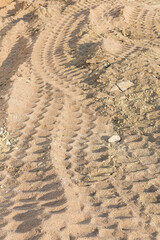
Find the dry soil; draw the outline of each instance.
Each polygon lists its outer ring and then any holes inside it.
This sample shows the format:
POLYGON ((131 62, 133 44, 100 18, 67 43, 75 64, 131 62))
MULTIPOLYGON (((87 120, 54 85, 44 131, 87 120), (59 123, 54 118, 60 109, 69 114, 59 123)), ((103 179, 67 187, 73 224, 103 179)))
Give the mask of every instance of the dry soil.
POLYGON ((160 240, 160 104, 160 5, 158 0, 153 1, 145 0, 47 0, 0 0, 0 7, 0 240, 128 240, 160 240))

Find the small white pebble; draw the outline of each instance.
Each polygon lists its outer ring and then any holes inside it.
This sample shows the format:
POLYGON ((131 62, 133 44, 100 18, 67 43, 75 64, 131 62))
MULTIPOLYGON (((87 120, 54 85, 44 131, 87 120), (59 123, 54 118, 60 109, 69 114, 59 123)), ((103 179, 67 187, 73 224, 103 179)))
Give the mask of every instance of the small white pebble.
POLYGON ((7 146, 10 146, 11 144, 9 140, 7 140, 6 143, 7 146))
POLYGON ((111 90, 111 92, 114 91, 120 91, 118 87, 115 85, 111 88, 110 92, 111 90))
POLYGON ((108 139, 108 142, 112 143, 117 142, 119 142, 121 139, 119 135, 114 135, 108 139))
POLYGON ((119 88, 123 91, 125 91, 134 85, 131 81, 121 81, 123 82, 118 82, 117 84, 119 88))

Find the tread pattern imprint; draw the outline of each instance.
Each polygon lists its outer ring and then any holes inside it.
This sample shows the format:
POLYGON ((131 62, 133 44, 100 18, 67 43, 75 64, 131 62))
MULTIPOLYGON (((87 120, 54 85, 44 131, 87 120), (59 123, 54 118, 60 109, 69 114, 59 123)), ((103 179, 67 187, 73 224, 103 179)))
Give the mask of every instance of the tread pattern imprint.
MULTIPOLYGON (((13 134, 16 139, 16 146, 1 158, 0 165, 0 190, 0 240, 79 240, 83 239, 104 240, 139 240, 160 239, 160 201, 159 182, 160 170, 159 161, 160 125, 160 108, 157 103, 145 116, 150 123, 147 127, 145 134, 122 134, 120 143, 112 144, 105 140, 115 133, 109 116, 99 116, 90 105, 86 103, 84 94, 80 84, 89 74, 87 70, 73 65, 69 65, 72 40, 79 30, 88 20, 89 11, 98 5, 101 1, 88 0, 78 1, 72 5, 68 6, 62 15, 49 21, 45 26, 34 44, 30 59, 26 63, 29 70, 28 78, 32 79, 29 87, 24 85, 25 93, 18 89, 18 83, 13 86, 8 101, 8 118, 7 127, 13 134)), ((156 8, 152 10, 138 6, 125 9, 126 21, 135 23, 136 29, 133 35, 136 39, 141 37, 142 29, 145 33, 151 41, 156 38, 155 45, 159 48, 160 27, 159 29, 160 13, 156 8)), ((116 59, 115 68, 109 69, 111 78, 115 83, 118 78, 116 67, 119 64, 131 59, 136 62, 137 52, 142 47, 129 44, 116 45, 115 49, 109 53, 116 59)), ((160 73, 160 68, 158 63, 153 71, 160 73)), ((121 78, 125 77, 125 70, 120 70, 121 78)), ((115 11, 111 11, 110 16, 114 15, 115 11)), ((150 63, 146 60, 144 67, 150 63)))

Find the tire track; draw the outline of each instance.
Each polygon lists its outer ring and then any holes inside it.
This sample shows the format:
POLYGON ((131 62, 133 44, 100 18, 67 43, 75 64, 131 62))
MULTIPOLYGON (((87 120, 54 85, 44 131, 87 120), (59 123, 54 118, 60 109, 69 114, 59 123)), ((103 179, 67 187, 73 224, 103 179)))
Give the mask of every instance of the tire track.
MULTIPOLYGON (((60 184, 60 183, 51 167, 48 163, 50 160, 50 156, 45 154, 47 153, 50 143, 50 141, 48 137, 50 129, 44 129, 48 127, 48 122, 45 118, 46 109, 53 103, 52 93, 52 89, 49 83, 44 84, 43 80, 37 76, 37 90, 34 97, 31 109, 32 110, 28 109, 29 113, 26 115, 24 123, 20 124, 19 129, 17 129, 17 134, 18 150, 10 153, 10 156, 5 159, 4 158, 6 167, 11 165, 13 168, 13 177, 15 177, 14 171, 16 172, 20 167, 21 169, 20 175, 18 172, 18 181, 14 184, 7 184, 8 179, 4 181, 2 181, 2 187, 4 183, 6 190, 8 186, 10 190, 5 191, 11 193, 4 197, 4 203, 3 200, 1 204, 2 210, 9 206, 5 203, 7 198, 10 206, 11 204, 10 210, 11 214, 19 210, 21 214, 15 214, 15 216, 9 216, 9 223, 12 224, 11 218, 17 221, 23 221, 17 228, 16 233, 24 233, 30 231, 39 225, 41 221, 39 218, 35 219, 35 223, 30 224, 30 220, 37 212, 37 216, 41 213, 45 207, 53 209, 56 212, 58 208, 62 210, 64 207, 59 207, 59 205, 65 204, 65 198, 60 196, 63 195, 63 191, 58 188, 54 193, 50 192, 51 187, 50 186, 57 188, 60 184), (27 184, 27 180, 25 180, 25 175, 34 178, 39 171, 43 173, 43 177, 42 182, 44 182, 44 190, 38 191, 38 186, 41 186, 43 190, 42 184, 37 184, 41 179, 34 179, 32 185, 34 190, 30 191, 26 190, 27 186, 28 185, 28 189, 30 189, 30 180, 27 184), (41 192, 39 194, 39 199, 36 200, 37 193, 34 197, 28 197, 28 201, 32 203, 21 205, 22 199, 21 198, 28 194, 29 195, 33 195, 32 191, 36 193, 36 185, 37 185, 37 192, 41 192), (37 140, 39 142, 38 138, 42 138, 46 139, 46 142, 40 141, 36 150, 36 152, 34 148, 37 140), (42 155, 35 160, 31 153, 42 155), (39 200, 41 202, 41 206, 36 207, 39 200), (49 202, 45 201, 53 199, 55 201, 49 202), (17 203, 18 200, 20 206, 15 206, 17 203), (27 210, 33 207, 33 211, 27 210), (44 194, 42 193, 48 191, 49 193, 44 194), (37 160, 37 169, 35 163, 37 160), (26 212, 21 212, 22 210, 26 210, 26 212), (18 159, 18 163, 16 163, 16 159, 18 159), (22 184, 20 184, 21 178, 22 180, 22 184), (19 190, 23 195, 19 194, 19 190), (44 99, 43 93, 46 97, 44 99), (13 187, 16 189, 12 191, 13 187), (28 162, 29 159, 30 165, 28 162), (18 188, 15 187, 18 185, 18 188), (10 202, 11 197, 12 201, 10 202)), ((60 101, 57 110, 57 115, 58 117, 58 112, 61 108, 60 101)), ((55 105, 54 113, 53 115, 53 111, 49 111, 54 117, 56 107, 55 105)), ((13 236, 7 236, 7 240, 8 239, 13 236)), ((16 223, 13 228, 16 229, 16 223)), ((51 122, 50 128, 53 123, 51 122)), ((32 235, 35 236, 35 233, 32 235)), ((27 202, 27 196, 26 199, 27 202)))
MULTIPOLYGON (((31 149, 27 150, 27 159, 31 158, 31 165, 33 165, 28 174, 27 172, 26 177, 22 176, 22 178, 26 183, 24 187, 22 183, 23 200, 25 192, 25 199, 27 200, 31 193, 33 204, 34 202, 33 200, 36 196, 36 204, 37 204, 36 208, 41 211, 37 211, 37 215, 41 214, 40 215, 41 220, 38 225, 42 222, 41 221, 49 217, 51 213, 56 213, 65 211, 65 203, 66 201, 64 197, 64 191, 58 178, 52 166, 49 152, 50 146, 50 132, 52 128, 52 123, 47 125, 48 121, 46 123, 46 115, 51 114, 53 115, 53 111, 45 111, 47 112, 44 116, 44 120, 40 120, 40 127, 38 127, 37 136, 34 137, 34 144, 31 149), (29 156, 34 154, 32 158, 29 156), (32 187, 29 185, 32 184, 32 187)), ((18 225, 17 232, 23 232, 23 226, 26 226, 25 220, 19 227, 18 225)), ((51 99, 48 101, 52 101, 52 105, 53 103, 52 98, 52 94, 50 94, 51 99)), ((31 230, 26 227, 26 231, 31 230)), ((27 215, 27 221, 30 219, 27 215)), ((35 234, 33 231, 33 237, 35 234)))
MULTIPOLYGON (((1 212, 5 217, 1 224, 3 232, 1 239, 24 238, 28 240, 39 239, 49 235, 50 230, 46 233, 46 223, 53 223, 54 239, 125 239, 139 237, 158 240, 159 218, 158 208, 154 217, 150 209, 159 202, 159 196, 157 192, 156 199, 152 199, 152 193, 158 191, 158 167, 155 177, 155 166, 157 167, 157 155, 153 155, 156 159, 154 164, 152 159, 153 146, 146 145, 154 140, 158 146, 159 140, 159 111, 148 113, 147 118, 153 120, 158 129, 150 136, 126 136, 123 143, 115 147, 106 143, 106 118, 97 117, 93 110, 85 106, 83 94, 78 85, 84 78, 84 71, 74 67, 66 67, 69 61, 68 59, 69 43, 75 33, 86 21, 87 8, 94 6, 94 2, 87 1, 88 7, 85 1, 67 9, 63 19, 57 19, 57 24, 53 27, 52 21, 48 25, 37 41, 32 55, 33 71, 36 76, 35 99, 31 109, 26 116, 26 122, 20 125, 17 131, 18 149, 10 153, 9 159, 3 159, 7 163, 11 158, 20 160, 21 171, 17 176, 17 181, 12 184, 11 192, 1 194, 5 200, 1 202, 1 212), (6 233, 8 229, 17 229, 13 232, 6 233)), ((2 174, 2 183, 5 178, 2 174)))
MULTIPOLYGON (((122 206, 125 206, 125 204, 122 204, 122 206)), ((139 215, 139 213, 137 214, 139 215)), ((113 206, 113 208, 114 208, 114 207, 113 206)), ((137 216, 136 215, 136 217, 137 217, 137 216)), ((140 218, 141 218, 142 217, 140 217, 140 218)), ((114 229, 114 228, 113 227, 113 229, 114 229)), ((145 230, 144 229, 144 231, 145 231, 145 230)), ((147 234, 147 233, 146 232, 146 234, 147 234)), ((138 216, 138 217, 139 217, 139 216, 138 216)))
MULTIPOLYGON (((147 215, 140 214, 140 206, 138 206, 137 211, 134 211, 135 205, 131 204, 126 194, 123 196, 121 188, 119 188, 117 182, 113 184, 111 195, 112 197, 108 196, 108 192, 104 193, 103 188, 107 189, 109 188, 102 185, 102 189, 101 191, 97 191, 100 199, 98 202, 92 199, 94 195, 90 194, 93 204, 91 208, 95 213, 97 208, 102 212, 100 217, 95 216, 91 218, 91 222, 96 221, 98 225, 98 229, 85 235, 82 234, 81 237, 85 238, 90 236, 95 237, 99 236, 103 238, 107 236, 114 237, 119 236, 123 237, 127 237, 127 231, 132 232, 134 237, 139 227, 136 222, 141 222, 140 226, 141 232, 143 228, 142 236, 148 236, 149 232, 147 229, 147 225, 145 217, 147 215), (105 214, 104 210, 107 206, 108 211, 107 218, 109 213, 109 218, 108 227, 106 227, 106 221, 104 226, 101 219, 105 214), (132 218, 128 227, 126 227, 125 219, 129 220, 127 218, 132 218), (114 209, 119 212, 114 219, 114 209), (130 213, 129 217, 125 217, 126 212, 130 213), (94 235, 91 234, 96 231, 96 234, 94 235), (102 192, 102 196, 99 195, 102 190, 102 192), (108 199, 111 199, 108 205, 108 199), (108 197, 106 201, 106 193, 108 197), (120 211, 116 210, 120 208, 120 211), (118 218, 119 224, 117 221, 118 218)), ((43 61, 43 67, 49 76, 56 73, 59 78, 64 79, 62 83, 62 81, 57 82, 58 85, 65 90, 69 96, 71 86, 66 86, 64 81, 69 72, 65 73, 65 70, 60 71, 64 65, 65 67, 65 62, 67 59, 67 55, 65 49, 68 41, 67 37, 70 36, 67 32, 68 30, 72 31, 71 27, 67 29, 67 20, 64 25, 63 22, 60 26, 61 31, 58 30, 54 32, 55 36, 59 32, 57 39, 57 42, 54 38, 54 34, 52 37, 53 39, 49 46, 49 38, 47 43, 49 47, 44 50, 44 56, 46 51, 48 55, 43 61), (49 49, 52 49, 53 57, 49 53, 49 49), (64 31, 66 27, 67 31, 64 31)), ((86 158, 85 154, 87 147, 82 139, 83 138, 79 139, 72 132, 66 132, 65 129, 70 130, 70 124, 66 123, 67 121, 65 116, 69 115, 69 120, 71 115, 74 116, 74 112, 71 114, 68 108, 64 107, 65 111, 63 117, 64 122, 65 120, 65 126, 62 120, 60 125, 59 138, 58 136, 59 141, 58 145, 60 145, 60 152, 55 154, 55 158, 62 159, 62 161, 67 158, 67 162, 69 160, 69 164, 67 163, 67 168, 70 168, 74 170, 74 159, 79 157, 73 149, 75 145, 78 149, 79 148, 77 143, 80 142, 83 147, 81 151, 80 159, 86 158), (63 146, 64 140, 65 138, 65 143, 63 146), (64 153, 62 154, 63 149, 64 153), (62 132, 63 127, 64 129, 62 132)), ((95 190, 92 186, 95 192, 97 182, 102 182, 107 179, 110 179, 109 174, 106 174, 106 168, 110 168, 111 160, 108 165, 108 167, 100 163, 107 160, 108 159, 107 155, 98 154, 97 161, 101 164, 94 166, 92 161, 85 171, 87 176, 89 171, 91 174, 88 184, 95 182, 95 190), (100 170, 98 174, 96 172, 99 168, 100 170), (90 172, 89 168, 93 169, 90 172)), ((78 116, 79 120, 73 120, 72 125, 73 127, 74 123, 81 126, 81 129, 80 129, 75 127, 75 130, 78 130, 78 135, 81 130, 82 129, 86 130, 86 125, 83 129, 84 118, 82 112, 78 116)), ((74 22, 76 26, 76 21, 71 19, 68 24, 68 27, 74 22)), ((156 230, 152 230, 151 235, 157 235, 156 230)), ((141 167, 141 163, 138 163, 138 167, 145 171, 146 169, 141 167)), ((74 69, 73 71, 77 76, 79 72, 74 69)), ((99 152, 96 149, 94 153, 99 152)), ((65 103, 70 106, 72 101, 69 104, 65 103)), ((58 159, 57 161, 57 169, 58 167, 58 159)), ((91 141, 88 136, 88 141, 91 141)), ((62 174, 59 168, 58 171, 62 174)), ((80 112, 80 108, 75 108, 78 109, 80 112)), ((74 237, 77 237, 75 233, 74 237)), ((72 80, 73 84, 75 82, 72 80)), ((156 226, 153 224, 154 228, 156 226)), ((75 97, 78 99, 78 96, 75 97)))
MULTIPOLYGON (((52 75, 51 81, 55 79, 54 84, 59 87, 65 92, 67 92, 65 103, 66 107, 64 107, 64 114, 63 112, 61 123, 59 123, 60 130, 59 131, 59 136, 56 141, 55 151, 52 152, 57 152, 57 147, 59 147, 60 151, 54 155, 57 160, 57 166, 58 170, 62 175, 62 170, 59 169, 58 163, 62 157, 62 165, 63 163, 63 159, 67 159, 67 161, 71 160, 67 164, 67 168, 72 168, 72 173, 70 172, 69 174, 74 174, 74 167, 69 166, 72 164, 73 166, 76 158, 81 159, 86 156, 84 150, 89 146, 86 146, 86 139, 84 133, 87 137, 93 133, 91 131, 92 127, 88 118, 86 122, 83 112, 81 112, 81 108, 77 102, 77 98, 80 96, 73 96, 73 88, 70 89, 64 81, 66 78, 66 74, 61 73, 60 71, 62 67, 61 62, 61 57, 63 62, 66 57, 60 55, 65 49, 63 48, 64 42, 64 38, 67 39, 65 35, 71 24, 75 19, 69 21, 69 23, 65 24, 64 32, 59 33, 60 39, 58 38, 54 41, 54 35, 51 37, 53 38, 52 43, 52 52, 50 47, 46 48, 42 48, 41 54, 44 54, 44 59, 42 62, 42 55, 40 54, 36 56, 39 57, 39 61, 37 57, 37 61, 44 67, 40 67, 41 71, 41 76, 47 74, 46 78, 50 78, 52 75), (54 58, 47 53, 54 52, 56 55, 60 50, 59 58, 55 57, 55 62, 49 63, 46 61, 50 61, 54 58), (70 125, 70 118, 72 118, 72 125, 70 125), (69 103, 67 103, 68 96, 70 99, 69 103), (45 52, 49 55, 45 58, 45 52), (58 78, 56 80, 55 78, 55 72, 58 78), (47 63, 50 68, 45 67, 47 63), (61 80, 63 76, 63 86, 61 80), (69 119, 67 120, 66 116, 69 116, 69 119), (64 148, 64 154, 62 153, 64 148), (73 110, 71 109, 73 105, 73 110), (79 135, 79 137, 76 136, 79 135), (83 137, 80 136, 83 135, 83 137)), ((85 232, 81 225, 81 233, 76 231, 74 234, 74 237, 79 237, 81 236, 86 237, 92 236, 93 232, 93 237, 97 237, 98 233, 95 227, 91 226, 91 230, 87 225, 88 231, 85 226, 85 232)), ((71 222, 66 234, 66 230, 63 237, 67 237, 70 231, 74 232, 73 223, 75 226, 76 219, 74 219, 74 223, 71 222)), ((68 77, 68 74, 71 79, 76 76, 79 76, 80 72, 75 69, 71 71, 70 76, 68 70, 67 75, 68 77)), ((80 216, 82 216, 79 209, 79 214, 77 214, 77 223, 80 216)), ((46 47, 50 38, 46 37, 47 38, 46 47)), ((69 206, 69 210, 71 208, 73 213, 73 206, 69 206)), ((65 189, 69 188, 68 184, 66 184, 65 189)), ((55 36, 57 35, 57 31, 55 29, 55 36)), ((60 28, 64 24, 60 23, 60 28)), ((67 19, 71 19, 70 15, 67 19)), ((71 185, 73 183, 69 180, 71 185)), ((92 114, 94 119, 94 116, 92 112, 91 116, 92 114)), ((74 27, 73 29, 70 30, 74 31, 74 27)), ((56 124, 55 127, 57 129, 56 124)))
MULTIPOLYGON (((23 133, 19 132, 20 138, 18 139, 24 143, 19 146, 20 150, 15 151, 9 155, 13 159, 18 159, 20 162, 21 171, 18 175, 18 178, 14 192, 15 193, 8 197, 12 198, 12 203, 10 210, 12 215, 9 215, 8 228, 10 228, 10 224, 13 225, 19 235, 15 235, 17 239, 21 239, 26 233, 26 240, 28 231, 30 235, 36 236, 35 230, 40 224, 43 218, 47 218, 50 211, 57 212, 65 210, 65 207, 61 206, 65 204, 65 199, 63 196, 63 189, 58 179, 50 162, 50 156, 49 152, 50 146, 50 132, 54 121, 53 117, 49 125, 47 116, 51 114, 56 117, 61 108, 60 102, 53 105, 52 88, 49 84, 45 84, 46 91, 43 90, 44 97, 46 94, 46 100, 42 98, 41 91, 36 101, 38 103, 34 107, 34 111, 22 129, 23 133), (43 215, 42 213, 46 208, 51 209, 43 215), (49 109, 53 106, 55 106, 54 112, 49 109), (32 128, 27 128, 28 123, 32 128), (30 222, 34 215, 33 223, 30 222), (13 223, 14 219, 17 223, 13 223), (20 220, 21 224, 18 224, 20 220), (20 213, 16 212, 20 211, 20 213)), ((11 239, 12 235, 7 235, 7 239, 11 239)), ((12 164, 16 164, 16 161, 12 160, 12 164)), ((3 202, 1 207, 5 209, 3 202)), ((7 164, 10 164, 10 158, 7 164)), ((40 89, 45 86, 41 85, 40 89)), ((39 234, 43 236, 43 233, 39 234)))
MULTIPOLYGON (((159 129, 155 130, 154 126, 159 126, 159 103, 154 101, 149 105, 152 105, 151 117, 156 121, 154 122, 149 118, 147 122, 148 128, 142 130, 142 136, 134 135, 135 139, 130 142, 127 146, 122 142, 121 147, 125 151, 121 151, 111 158, 111 161, 105 161, 108 159, 102 154, 101 160, 104 164, 99 165, 98 169, 102 169, 100 174, 103 176, 101 180, 102 182, 106 181, 104 168, 111 168, 111 174, 114 173, 113 177, 109 177, 107 189, 103 183, 102 184, 102 197, 97 190, 98 186, 95 187, 95 191, 93 191, 94 196, 98 198, 97 202, 97 206, 102 206, 102 209, 104 209, 104 190, 112 189, 113 195, 110 196, 111 200, 111 204, 106 206, 108 211, 102 213, 101 215, 107 222, 110 218, 113 220, 113 224, 108 227, 110 229, 111 235, 118 238, 120 236, 127 239, 127 235, 134 238, 138 237, 142 238, 157 239, 159 238, 159 212, 158 207, 159 185, 158 181, 159 163, 159 152, 156 145, 155 144, 155 140, 153 136, 154 130, 159 137, 159 129), (139 220, 140 229, 133 223, 139 220), (119 203, 116 204, 112 204, 113 202, 112 198, 119 203), (153 109, 153 104, 157 105, 156 109, 153 109), (125 159, 126 164, 122 163, 125 159), (157 205, 152 206, 155 202, 157 205), (128 216, 124 217, 127 212, 128 216), (125 213, 125 209, 129 209, 125 213), (108 208, 113 210, 111 212, 108 208), (120 156, 124 156, 121 159, 120 156), (138 231, 138 236, 136 232, 136 231, 138 231), (151 209, 156 209, 152 211, 151 209)), ((125 71, 128 71, 129 60, 125 60, 123 67, 118 64, 121 62, 114 64, 112 69, 109 69, 111 76, 115 82, 119 80, 125 80, 125 71)), ((134 84, 143 84, 144 80, 134 76, 134 84)), ((93 169, 92 177, 88 176, 89 181, 93 183, 96 176, 95 169, 93 169)), ((117 151, 116 147, 112 146, 109 150, 109 158, 113 155, 114 151, 117 151)), ((144 61, 144 66, 146 73, 151 66, 147 59, 147 65, 144 61)), ((137 76, 138 74, 137 68, 133 68, 135 61, 133 56, 132 68, 130 69, 131 73, 134 69, 137 76)), ((146 83, 151 83, 152 80, 147 77, 146 83)), ((155 77, 156 86, 159 87, 155 77)), ((156 67, 157 75, 159 71, 156 67)), ((146 112, 146 116, 150 115, 146 112)), ((132 136, 128 136, 128 138, 132 138, 132 136)), ((134 88, 132 92, 136 91, 134 88)), ((108 78, 108 75, 104 77, 108 78)), ((99 176, 97 173, 97 179, 99 176)))
POLYGON ((129 24, 131 33, 136 38, 151 38, 149 39, 159 38, 159 29, 158 24, 159 14, 159 10, 157 7, 144 5, 140 5, 138 6, 132 6, 126 7, 125 13, 124 15, 126 18, 126 22, 129 24), (131 25, 132 23, 136 29, 136 31, 135 32, 131 25))

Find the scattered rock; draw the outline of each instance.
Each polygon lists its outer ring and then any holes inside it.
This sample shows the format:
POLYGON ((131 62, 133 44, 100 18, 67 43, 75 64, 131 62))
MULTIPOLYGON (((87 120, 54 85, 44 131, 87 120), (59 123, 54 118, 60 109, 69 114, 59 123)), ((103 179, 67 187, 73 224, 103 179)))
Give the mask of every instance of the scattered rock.
POLYGON ((110 92, 111 90, 111 92, 115 91, 119 91, 120 92, 119 88, 115 85, 111 88, 110 92))
POLYGON ((15 140, 12 138, 11 137, 9 133, 6 129, 5 127, 1 127, 0 130, 0 153, 8 152, 10 150, 15 147, 15 140))
POLYGON ((119 135, 114 135, 108 139, 108 142, 112 143, 117 142, 119 142, 121 139, 119 135))
POLYGON ((11 142, 8 140, 7 139, 6 144, 7 146, 11 146, 11 142))
POLYGON ((123 91, 125 91, 134 85, 131 81, 123 81, 118 83, 117 82, 117 86, 123 91))

